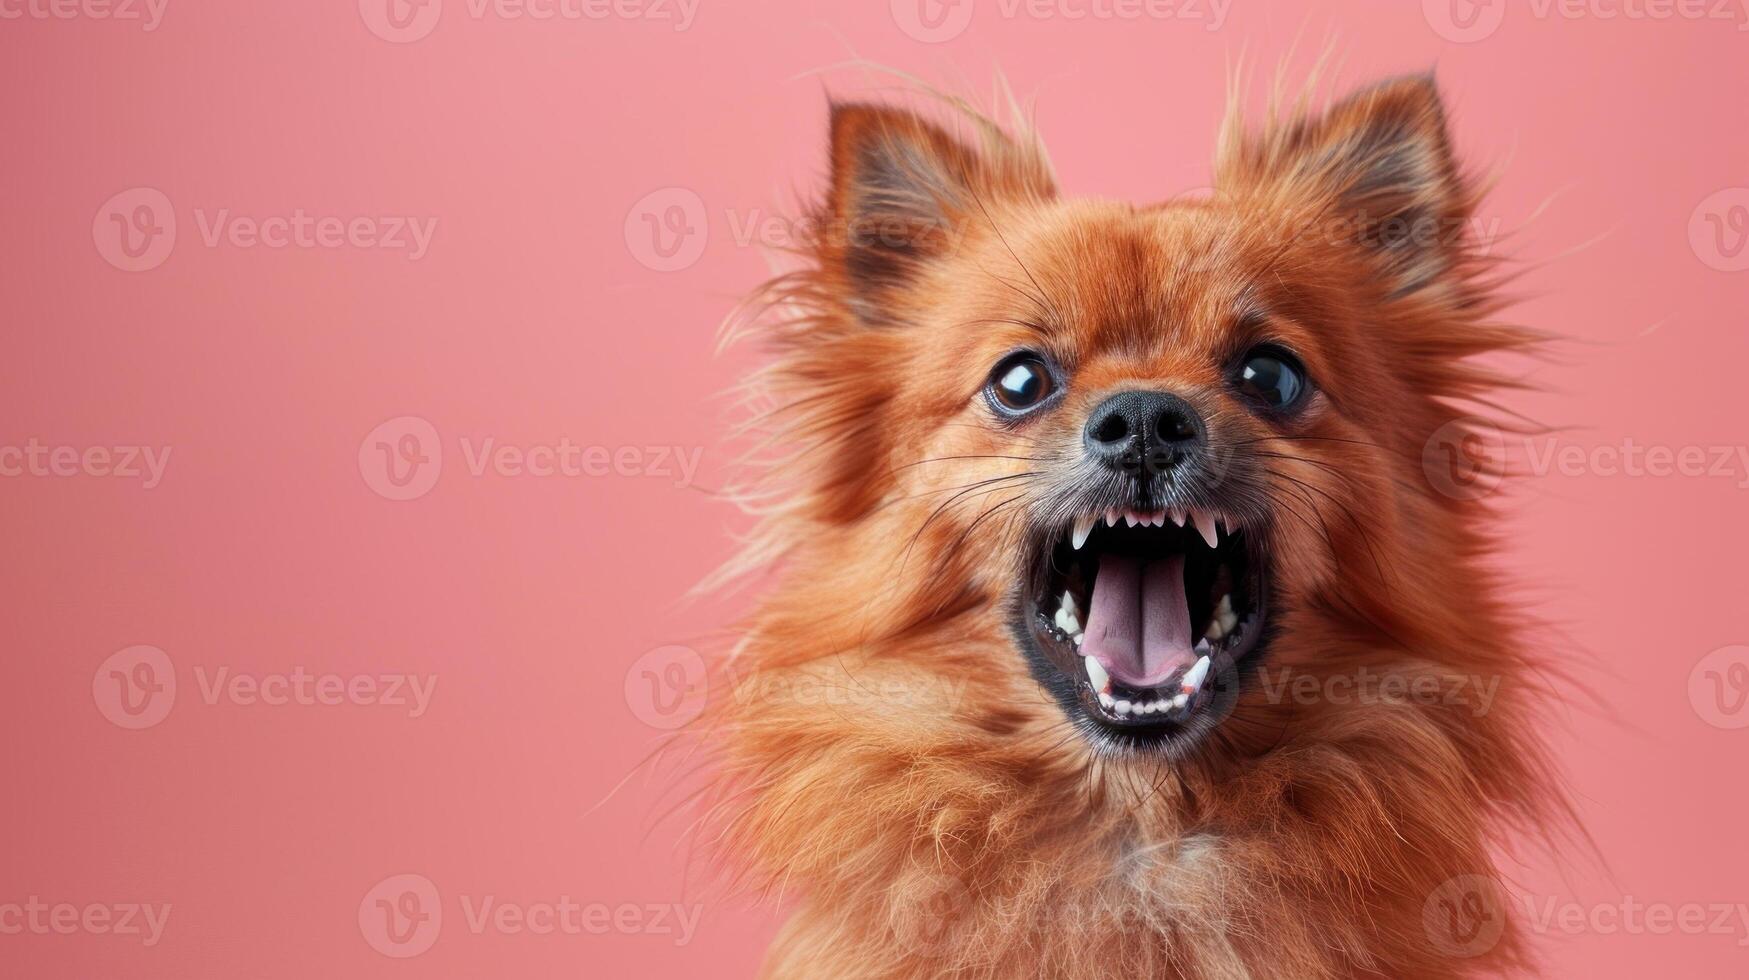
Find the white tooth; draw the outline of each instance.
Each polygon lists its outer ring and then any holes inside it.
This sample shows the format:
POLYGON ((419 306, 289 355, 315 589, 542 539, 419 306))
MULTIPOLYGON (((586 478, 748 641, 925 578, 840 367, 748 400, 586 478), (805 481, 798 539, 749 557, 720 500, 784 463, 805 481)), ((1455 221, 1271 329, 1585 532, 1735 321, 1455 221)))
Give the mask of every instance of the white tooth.
POLYGON ((1127 700, 1117 700, 1114 705, 1114 709, 1118 715, 1126 715, 1130 714, 1133 707, 1132 701, 1127 700))
POLYGON ((1152 526, 1159 527, 1163 527, 1165 522, 1165 513, 1163 512, 1156 512, 1152 517, 1151 522, 1152 526))
POLYGON ((1218 641, 1226 634, 1227 630, 1220 617, 1216 615, 1211 620, 1205 631, 1205 640, 1218 641))
POLYGON ((1231 616, 1233 613, 1231 602, 1231 593, 1224 594, 1215 608, 1216 615, 1223 617, 1231 616))
POLYGON ((1193 515, 1198 530, 1210 548, 1216 548, 1218 539, 1213 516, 1205 511, 1196 511, 1193 515))
POLYGON ((1206 656, 1213 651, 1208 640, 1206 638, 1199 639, 1192 651, 1206 656))
POLYGON ((1223 634, 1228 634, 1233 632, 1238 622, 1236 615, 1229 611, 1219 616, 1219 622, 1221 626, 1223 634))
POLYGON ((1115 510, 1108 510, 1105 515, 1105 521, 1108 526, 1115 526, 1119 519, 1119 513, 1115 510))
POLYGON ((1135 713, 1142 715, 1152 714, 1157 710, 1158 706, 1157 702, 1148 702, 1150 703, 1140 705, 1135 709, 1135 713))
POLYGON ((1079 550, 1086 542, 1094 525, 1097 521, 1097 515, 1079 518, 1073 527, 1072 544, 1074 549, 1079 550))
POLYGON ((1100 702, 1102 706, 1108 709, 1115 709, 1115 699, 1108 693, 1101 692, 1098 696, 1100 702))
POLYGON ((1054 617, 1054 623, 1064 634, 1071 635, 1081 631, 1081 627, 1075 616, 1064 608, 1059 608, 1054 617))
POLYGON ((1137 523, 1136 515, 1132 512, 1126 512, 1124 518, 1128 527, 1135 527, 1137 523))
POLYGON ((1184 693, 1180 693, 1172 699, 1172 707, 1176 709, 1183 709, 1187 704, 1190 696, 1184 693))
POLYGON ((1175 525, 1182 528, 1185 524, 1186 516, 1184 510, 1173 508, 1170 513, 1170 516, 1175 525))
POLYGON ((1104 667, 1092 656, 1086 656, 1084 660, 1084 665, 1093 689, 1102 695, 1109 690, 1110 683, 1108 674, 1104 667))
POLYGON ((1073 617, 1078 617, 1081 611, 1079 605, 1072 592, 1065 591, 1062 596, 1061 607, 1065 610, 1073 617))
POLYGON ((1208 655, 1204 655, 1197 662, 1184 676, 1181 682, 1181 690, 1186 696, 1195 694, 1200 688, 1208 672, 1210 665, 1210 659, 1208 655))
POLYGON ((1081 647, 1084 637, 1084 632, 1076 632, 1073 636, 1073 642, 1077 649, 1081 647))

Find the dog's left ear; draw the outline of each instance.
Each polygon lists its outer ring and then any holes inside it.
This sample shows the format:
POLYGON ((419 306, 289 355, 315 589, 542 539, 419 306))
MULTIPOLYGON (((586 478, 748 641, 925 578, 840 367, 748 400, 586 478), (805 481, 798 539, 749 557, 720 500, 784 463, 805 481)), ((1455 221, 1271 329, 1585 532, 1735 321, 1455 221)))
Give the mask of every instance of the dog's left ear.
POLYGON ((1351 95, 1318 118, 1302 118, 1274 126, 1257 135, 1245 135, 1233 115, 1216 167, 1217 181, 1224 191, 1261 197, 1261 205, 1298 223, 1296 234, 1340 247, 1356 247, 1373 262, 1393 298, 1413 294, 1439 283, 1461 258, 1474 201, 1454 159, 1441 100, 1432 76, 1414 76, 1389 81, 1351 95))
POLYGON ((1018 198, 1047 198, 1054 193, 1047 165, 1035 148, 1020 145, 981 119, 972 121, 980 138, 976 149, 908 110, 862 104, 836 104, 831 110, 831 181, 818 248, 823 266, 841 273, 856 316, 871 324, 905 320, 905 290, 931 263, 940 260, 962 241, 970 222, 989 222, 997 208, 1018 198))

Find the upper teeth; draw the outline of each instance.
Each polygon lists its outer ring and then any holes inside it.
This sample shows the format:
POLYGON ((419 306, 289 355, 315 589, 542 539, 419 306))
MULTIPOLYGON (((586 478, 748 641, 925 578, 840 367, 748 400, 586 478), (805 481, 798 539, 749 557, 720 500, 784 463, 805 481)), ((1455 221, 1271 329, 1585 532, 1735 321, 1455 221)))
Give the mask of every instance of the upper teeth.
POLYGON ((1074 549, 1082 549, 1102 515, 1107 526, 1116 526, 1120 521, 1129 527, 1144 526, 1163 527, 1168 519, 1181 528, 1188 517, 1210 548, 1217 547, 1222 530, 1230 534, 1234 526, 1229 518, 1221 517, 1209 511, 1187 511, 1176 508, 1145 513, 1132 510, 1109 510, 1101 514, 1084 515, 1075 521, 1071 531, 1071 542, 1074 549))
POLYGON ((1077 520, 1073 530, 1072 543, 1074 548, 1078 550, 1084 545, 1089 536, 1094 525, 1097 521, 1099 515, 1089 515, 1077 520))
POLYGON ((1217 535, 1214 516, 1207 511, 1196 511, 1193 515, 1198 530, 1210 548, 1217 547, 1217 535))

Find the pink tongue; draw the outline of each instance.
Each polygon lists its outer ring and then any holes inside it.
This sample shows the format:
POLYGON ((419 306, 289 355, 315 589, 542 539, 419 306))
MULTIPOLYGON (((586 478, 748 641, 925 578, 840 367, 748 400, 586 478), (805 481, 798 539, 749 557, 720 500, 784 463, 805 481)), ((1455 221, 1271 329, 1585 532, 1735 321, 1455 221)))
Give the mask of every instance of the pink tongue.
POLYGON ((1128 557, 1105 555, 1102 559, 1091 599, 1081 652, 1095 658, 1116 681, 1133 688, 1151 688, 1165 683, 1173 674, 1191 666, 1197 659, 1192 650, 1188 610, 1183 584, 1183 555, 1144 562, 1128 557))

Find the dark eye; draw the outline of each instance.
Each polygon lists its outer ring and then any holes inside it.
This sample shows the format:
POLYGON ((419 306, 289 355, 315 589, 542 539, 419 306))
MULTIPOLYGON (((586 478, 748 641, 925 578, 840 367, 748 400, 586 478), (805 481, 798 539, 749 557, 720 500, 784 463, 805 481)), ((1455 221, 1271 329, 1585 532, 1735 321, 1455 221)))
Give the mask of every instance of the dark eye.
POLYGON ((1291 354, 1274 347, 1260 347, 1249 352, 1239 369, 1236 383, 1241 391, 1269 409, 1279 411, 1291 409, 1301 400, 1309 386, 1302 366, 1291 354))
POLYGON ((1005 359, 996 366, 987 385, 989 396, 999 409, 1011 413, 1019 413, 1031 410, 1046 400, 1056 387, 1049 368, 1041 357, 1031 352, 1020 352, 1005 359))

